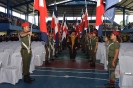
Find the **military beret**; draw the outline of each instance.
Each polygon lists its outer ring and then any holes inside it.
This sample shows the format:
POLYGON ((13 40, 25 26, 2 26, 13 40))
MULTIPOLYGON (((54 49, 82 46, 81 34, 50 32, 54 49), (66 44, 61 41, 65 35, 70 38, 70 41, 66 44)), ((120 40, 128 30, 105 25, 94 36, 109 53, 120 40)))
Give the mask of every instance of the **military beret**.
POLYGON ((120 33, 118 31, 114 30, 112 33, 118 36, 120 36, 120 33))
POLYGON ((29 25, 29 23, 28 22, 24 22, 22 25, 22 27, 30 26, 29 25))

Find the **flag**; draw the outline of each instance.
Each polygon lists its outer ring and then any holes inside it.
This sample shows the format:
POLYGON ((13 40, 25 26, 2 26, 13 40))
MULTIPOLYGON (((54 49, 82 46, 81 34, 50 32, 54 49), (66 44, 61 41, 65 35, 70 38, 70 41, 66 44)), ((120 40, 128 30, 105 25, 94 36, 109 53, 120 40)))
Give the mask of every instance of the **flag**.
POLYGON ((88 15, 87 6, 85 6, 84 11, 84 15, 83 19, 84 23, 84 30, 87 31, 88 27, 88 15))
POLYGON ((103 19, 104 9, 103 0, 97 0, 96 14, 96 25, 98 28, 98 36, 102 36, 102 28, 103 24, 102 26, 103 21, 102 17, 103 19))
POLYGON ((34 8, 40 12, 40 31, 42 32, 46 32, 47 33, 46 19, 48 16, 47 11, 46 4, 45 0, 34 0, 34 8))
POLYGON ((106 0, 105 14, 104 14, 110 21, 112 24, 114 22, 115 14, 115 9, 114 5, 120 2, 122 0, 106 0))
POLYGON ((84 31, 83 30, 83 16, 84 18, 83 14, 84 16, 83 11, 82 9, 81 16, 80 27, 80 32, 84 31))
POLYGON ((47 36, 47 32, 46 19, 48 17, 46 5, 46 1, 44 0, 34 0, 34 9, 38 10, 40 13, 40 30, 42 33, 42 40, 45 41, 46 44, 48 44, 47 36))
POLYGON ((67 31, 68 33, 68 28, 66 22, 65 14, 64 12, 63 19, 62 27, 63 29, 62 40, 65 38, 66 40, 67 31))
POLYGON ((59 47, 59 26, 60 28, 59 24, 60 25, 58 20, 58 16, 57 7, 55 3, 54 8, 51 24, 51 28, 55 29, 54 30, 54 39, 57 47, 58 45, 59 47))
POLYGON ((82 24, 83 26, 82 29, 83 27, 82 32, 83 35, 86 34, 88 27, 88 15, 87 6, 85 6, 84 11, 82 17, 83 15, 82 22, 83 20, 82 24))

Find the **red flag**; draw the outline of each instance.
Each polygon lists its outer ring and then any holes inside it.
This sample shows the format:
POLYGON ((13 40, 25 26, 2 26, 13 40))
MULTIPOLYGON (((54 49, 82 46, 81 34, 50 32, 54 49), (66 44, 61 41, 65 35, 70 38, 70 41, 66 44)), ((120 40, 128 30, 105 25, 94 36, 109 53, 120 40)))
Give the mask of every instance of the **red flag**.
POLYGON ((84 18, 83 17, 84 25, 84 30, 87 30, 88 28, 88 14, 87 7, 85 7, 84 18))
POLYGON ((83 11, 82 9, 81 16, 80 27, 80 32, 84 31, 83 30, 83 14, 84 16, 83 11))
POLYGON ((102 16, 104 13, 104 9, 103 0, 99 0, 97 1, 96 14, 96 26, 98 26, 102 24, 102 16))
POLYGON ((52 16, 51 27, 52 28, 54 29, 56 25, 55 22, 55 20, 52 16))
POLYGON ((46 32, 47 33, 46 20, 47 16, 48 17, 46 5, 46 1, 44 0, 34 0, 34 9, 38 10, 40 13, 40 31, 42 32, 46 32))

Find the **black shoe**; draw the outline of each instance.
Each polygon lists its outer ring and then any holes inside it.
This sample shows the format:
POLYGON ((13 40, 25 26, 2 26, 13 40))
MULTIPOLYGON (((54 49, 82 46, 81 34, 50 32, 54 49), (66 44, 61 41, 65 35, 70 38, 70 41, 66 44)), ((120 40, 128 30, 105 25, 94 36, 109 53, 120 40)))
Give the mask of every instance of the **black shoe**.
POLYGON ((35 79, 34 78, 30 78, 31 81, 35 81, 35 79))
POLYGON ((60 54, 62 53, 57 53, 60 54))
POLYGON ((54 61, 53 57, 52 59, 49 60, 54 61))
POLYGON ((45 60, 45 65, 50 65, 50 62, 46 61, 45 60))
POLYGON ((24 75, 24 82, 30 84, 33 82, 30 80, 28 75, 24 75))
POLYGON ((35 79, 30 77, 30 74, 28 74, 29 80, 34 81, 35 81, 35 79))

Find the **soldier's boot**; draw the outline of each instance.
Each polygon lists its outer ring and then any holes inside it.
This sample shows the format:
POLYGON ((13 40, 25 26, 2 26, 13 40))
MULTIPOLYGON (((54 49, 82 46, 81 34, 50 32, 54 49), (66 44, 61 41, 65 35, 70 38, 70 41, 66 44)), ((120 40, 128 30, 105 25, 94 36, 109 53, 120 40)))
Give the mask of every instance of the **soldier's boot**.
POLYGON ((54 61, 54 59, 52 58, 49 60, 54 61))
POLYGON ((35 79, 30 77, 30 74, 28 74, 28 76, 31 81, 35 81, 35 79))
POLYGON ((33 82, 29 79, 28 75, 24 75, 24 82, 30 84, 33 82))
POLYGON ((45 65, 50 65, 50 62, 49 61, 45 61, 45 65))

